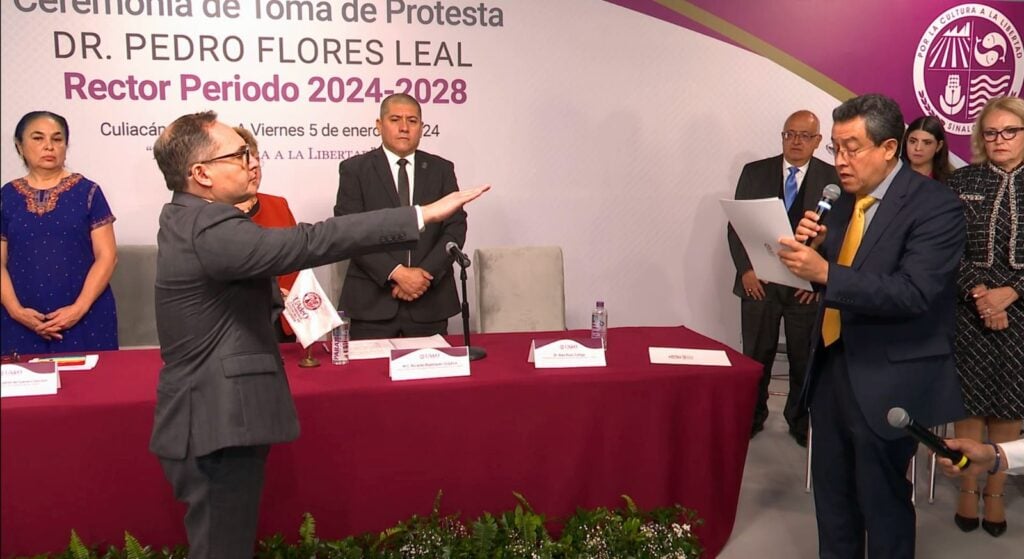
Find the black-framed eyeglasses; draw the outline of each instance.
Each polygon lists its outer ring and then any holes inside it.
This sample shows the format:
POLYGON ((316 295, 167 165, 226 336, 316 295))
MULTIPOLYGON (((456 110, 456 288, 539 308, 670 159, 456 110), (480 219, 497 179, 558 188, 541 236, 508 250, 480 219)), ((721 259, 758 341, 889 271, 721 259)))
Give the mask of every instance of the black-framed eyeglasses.
POLYGON ((804 142, 809 142, 814 139, 820 137, 820 134, 811 134, 804 132, 799 133, 791 131, 785 131, 780 134, 785 141, 792 141, 798 138, 804 142))
POLYGON ((1024 126, 1018 126, 1016 127, 1008 127, 1000 130, 988 129, 982 131, 982 135, 985 141, 990 142, 996 141, 997 136, 1001 136, 1004 140, 1011 140, 1015 138, 1017 134, 1024 130, 1024 126))
POLYGON ((235 152, 196 162, 193 164, 208 164, 233 158, 242 157, 246 168, 249 168, 250 158, 250 152, 248 144, 244 146, 235 152))

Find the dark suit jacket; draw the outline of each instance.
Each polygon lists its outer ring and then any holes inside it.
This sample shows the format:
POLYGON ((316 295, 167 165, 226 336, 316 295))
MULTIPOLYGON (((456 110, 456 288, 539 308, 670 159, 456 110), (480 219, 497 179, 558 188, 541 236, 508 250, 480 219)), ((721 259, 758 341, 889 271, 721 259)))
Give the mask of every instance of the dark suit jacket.
POLYGON ((341 260, 366 251, 414 246, 419 231, 413 207, 332 219, 313 225, 301 224, 293 228, 262 228, 231 205, 212 203, 178 191, 160 213, 155 299, 157 328, 164 365, 160 373, 150 450, 162 458, 183 459, 190 446, 198 457, 225 447, 268 444, 293 440, 298 436, 299 427, 279 351, 272 316, 275 295, 280 301, 275 275, 341 260))
MULTIPOLYGON (((463 247, 466 236, 466 214, 461 210, 444 222, 427 225, 411 255, 411 266, 423 268, 434 277, 431 286, 420 298, 408 303, 411 316, 417 321, 428 322, 444 320, 461 311, 452 268, 453 259, 445 252, 445 245, 452 241, 463 247)), ((388 320, 398 313, 399 300, 392 297, 388 276, 398 264, 407 264, 407 250, 394 250, 353 258, 347 272, 340 299, 339 309, 345 310, 354 320, 388 320)), ((338 216, 399 206, 397 189, 383 149, 378 148, 341 162, 339 166, 339 186, 334 214, 338 216)), ((410 169, 414 183, 413 205, 429 204, 458 189, 453 163, 423 151, 415 153, 415 169, 410 169)))
POLYGON ((966 225, 960 201, 947 186, 913 171, 905 163, 876 209, 851 267, 835 264, 853 211, 854 197, 843 192, 825 221, 829 232, 820 249, 830 265, 815 328, 814 347, 803 394, 813 406, 813 386, 822 366, 823 346, 820 333, 825 306, 841 310, 841 338, 853 393, 869 425, 880 436, 891 440, 907 434, 888 425, 886 417, 890 407, 903 407, 917 423, 933 427, 965 416, 960 385, 954 362, 955 308, 956 298, 955 275, 964 249, 966 225))
MULTIPOLYGON (((784 183, 783 174, 784 159, 782 155, 749 163, 743 167, 734 196, 738 200, 776 197, 783 198, 784 183)), ((834 167, 812 156, 795 202, 789 212, 790 221, 794 229, 806 210, 814 210, 821 197, 824 187, 829 184, 838 184, 839 180, 834 167)), ((731 255, 737 272, 734 283, 733 293, 741 298, 745 296, 741 275, 752 268, 749 258, 738 236, 730 224, 728 228, 728 238, 731 255)))

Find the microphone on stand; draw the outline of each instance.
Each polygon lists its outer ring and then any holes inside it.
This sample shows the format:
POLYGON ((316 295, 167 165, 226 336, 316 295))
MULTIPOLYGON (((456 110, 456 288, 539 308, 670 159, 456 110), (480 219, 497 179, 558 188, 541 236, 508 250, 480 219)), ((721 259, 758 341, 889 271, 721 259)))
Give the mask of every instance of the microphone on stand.
POLYGON ((460 276, 462 288, 462 297, 461 310, 463 326, 464 340, 464 345, 467 346, 470 361, 478 360, 486 357, 486 350, 480 347, 475 347, 471 345, 470 340, 469 317, 469 306, 467 296, 467 274, 466 269, 471 266, 471 261, 462 251, 456 242, 449 241, 445 246, 446 252, 459 264, 461 271, 460 276))
MULTIPOLYGON (((831 209, 834 202, 838 199, 842 192, 839 186, 835 184, 828 184, 823 190, 822 197, 816 206, 815 213, 819 216, 818 223, 821 223, 831 209)), ((809 236, 803 243, 809 247, 814 238, 809 236)))
POLYGON ((967 468, 970 464, 970 460, 963 454, 948 447, 943 440, 924 427, 914 422, 903 408, 895 407, 890 409, 887 415, 888 422, 892 427, 906 430, 910 435, 929 448, 938 455, 951 460, 961 470, 967 468))
POLYGON ((471 267, 471 262, 467 255, 465 254, 455 242, 449 241, 445 247, 446 252, 458 262, 461 267, 466 268, 471 267))

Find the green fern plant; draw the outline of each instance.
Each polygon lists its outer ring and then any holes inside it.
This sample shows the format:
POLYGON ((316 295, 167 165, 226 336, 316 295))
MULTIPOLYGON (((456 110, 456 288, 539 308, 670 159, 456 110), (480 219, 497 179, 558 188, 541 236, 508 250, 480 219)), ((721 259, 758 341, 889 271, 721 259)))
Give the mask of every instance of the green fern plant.
MULTIPOLYGON (((369 533, 334 541, 321 540, 316 533, 316 521, 310 513, 304 514, 298 530, 298 542, 290 545, 280 533, 259 541, 257 555, 259 559, 647 559, 697 559, 704 551, 692 530, 702 523, 695 513, 678 505, 644 511, 629 496, 623 495, 623 507, 616 509, 603 508, 581 509, 564 522, 560 539, 554 540, 547 529, 547 518, 536 512, 523 495, 515 492, 516 505, 513 509, 496 516, 486 512, 467 526, 456 514, 443 515, 441 511, 442 492, 437 493, 430 515, 413 517, 379 533, 369 533)), ((54 559, 188 559, 187 549, 180 547, 156 551, 142 544, 126 531, 123 551, 112 546, 102 555, 85 545, 76 532, 72 529, 69 546, 54 559)), ((51 559, 49 554, 36 556, 32 559, 51 559)))

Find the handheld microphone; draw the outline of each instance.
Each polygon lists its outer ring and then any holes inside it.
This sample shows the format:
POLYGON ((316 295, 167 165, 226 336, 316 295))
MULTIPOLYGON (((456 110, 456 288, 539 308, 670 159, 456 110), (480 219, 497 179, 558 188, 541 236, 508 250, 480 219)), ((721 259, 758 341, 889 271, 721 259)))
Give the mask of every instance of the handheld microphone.
POLYGON ((458 244, 450 240, 445 246, 446 252, 454 258, 462 268, 467 268, 471 266, 471 261, 465 253, 463 253, 458 244))
MULTIPOLYGON (((835 184, 829 184, 824 188, 821 199, 818 203, 815 212, 819 217, 818 224, 822 221, 831 209, 834 202, 838 199, 841 194, 841 188, 835 184)), ((814 238, 809 236, 803 243, 809 247, 814 238)))
POLYGON ((904 409, 899 407, 892 407, 887 414, 887 421, 892 427, 908 431, 910 435, 939 455, 949 459, 961 470, 967 468, 970 464, 970 460, 963 454, 948 447, 943 440, 925 428, 915 423, 904 409))

